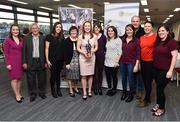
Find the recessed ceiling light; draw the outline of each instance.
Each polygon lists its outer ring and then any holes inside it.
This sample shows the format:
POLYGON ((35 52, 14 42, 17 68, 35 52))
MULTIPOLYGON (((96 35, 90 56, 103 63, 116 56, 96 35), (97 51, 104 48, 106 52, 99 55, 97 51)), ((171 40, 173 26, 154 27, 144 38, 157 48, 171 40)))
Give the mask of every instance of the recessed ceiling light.
POLYGON ((169 17, 173 17, 175 15, 169 15, 169 17))
POLYGON ((166 20, 170 20, 170 18, 166 18, 166 20))
POLYGON ((141 5, 147 5, 147 0, 141 0, 140 3, 141 1, 141 5))
POLYGON ((106 5, 110 4, 110 2, 104 2, 105 6, 106 5))
POLYGON ((47 10, 51 10, 52 11, 54 9, 50 8, 41 6, 38 8, 46 9, 47 10))
POLYGON ((56 2, 59 1, 61 0, 59 0, 52 0, 56 2))
POLYGON ((149 12, 149 9, 145 8, 147 9, 144 9, 144 12, 149 12))
POLYGON ((29 4, 28 3, 15 0, 8 0, 8 1, 17 3, 27 5, 25 4, 29 4))
POLYGON ((69 4, 67 5, 74 8, 82 8, 77 6, 76 5, 70 4, 69 4))
POLYGON ((180 8, 175 8, 174 11, 176 12, 180 10, 180 8))

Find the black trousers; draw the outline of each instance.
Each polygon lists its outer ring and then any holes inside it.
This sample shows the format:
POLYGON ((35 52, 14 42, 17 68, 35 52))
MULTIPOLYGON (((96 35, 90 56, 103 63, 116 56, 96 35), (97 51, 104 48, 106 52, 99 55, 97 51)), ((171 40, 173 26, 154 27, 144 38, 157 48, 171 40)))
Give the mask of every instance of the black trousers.
POLYGON ((141 60, 141 64, 142 78, 144 83, 145 91, 145 96, 144 100, 149 101, 147 102, 151 101, 151 97, 152 85, 154 70, 153 65, 153 61, 145 61, 141 60))
POLYGON ((30 95, 35 94, 38 92, 40 93, 38 94, 45 94, 46 90, 46 72, 45 68, 42 68, 42 66, 40 62, 40 59, 38 58, 33 58, 32 66, 31 67, 27 69, 27 82, 28 88, 30 95))
POLYGON ((60 76, 61 72, 62 68, 63 68, 63 64, 64 62, 60 60, 55 60, 57 61, 51 61, 52 66, 51 66, 50 70, 51 74, 50 79, 51 91, 54 92, 57 90, 60 90, 60 86, 61 80, 60 78, 61 74, 60 76))
POLYGON ((117 75, 118 67, 114 68, 116 67, 109 67, 105 66, 105 70, 106 78, 109 90, 110 88, 111 90, 111 88, 115 90, 117 89, 118 80, 117 75), (112 85, 112 80, 113 82, 113 88, 112 85))
POLYGON ((165 88, 169 82, 170 80, 171 79, 167 79, 166 76, 167 71, 160 70, 156 69, 155 71, 156 75, 155 73, 156 86, 157 84, 156 88, 157 102, 158 105, 159 103, 159 108, 162 109, 166 108, 165 107, 165 96, 164 92, 165 88))
POLYGON ((93 79, 93 88, 98 89, 100 89, 102 86, 103 75, 104 63, 104 59, 96 59, 95 64, 95 73, 93 79))

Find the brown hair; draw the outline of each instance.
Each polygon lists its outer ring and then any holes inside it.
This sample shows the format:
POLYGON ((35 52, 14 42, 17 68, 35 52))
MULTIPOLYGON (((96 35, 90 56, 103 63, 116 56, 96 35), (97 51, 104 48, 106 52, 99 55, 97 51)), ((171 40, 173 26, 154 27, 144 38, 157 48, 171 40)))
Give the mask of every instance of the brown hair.
POLYGON ((115 36, 115 40, 117 38, 118 34, 117 30, 115 26, 109 26, 107 29, 107 33, 106 33, 108 38, 107 38, 109 42, 110 38, 108 34, 109 27, 110 28, 112 28, 113 32, 114 30, 115 36))
POLYGON ((57 25, 61 24, 59 25, 61 25, 61 30, 59 34, 58 35, 58 39, 60 39, 64 38, 63 29, 62 23, 60 22, 56 22, 53 27, 53 28, 51 33, 54 37, 56 33, 56 29, 55 31, 57 25))
POLYGON ((12 33, 12 28, 15 27, 13 26, 18 27, 19 31, 18 37, 20 42, 21 40, 20 28, 19 25, 15 23, 16 24, 12 24, 10 28, 9 37, 14 41, 12 33))
POLYGON ((82 37, 84 40, 85 36, 84 38, 85 32, 84 27, 86 23, 89 23, 91 28, 90 33, 90 39, 94 38, 93 37, 92 29, 92 25, 90 21, 85 21, 83 24, 83 26, 82 37))

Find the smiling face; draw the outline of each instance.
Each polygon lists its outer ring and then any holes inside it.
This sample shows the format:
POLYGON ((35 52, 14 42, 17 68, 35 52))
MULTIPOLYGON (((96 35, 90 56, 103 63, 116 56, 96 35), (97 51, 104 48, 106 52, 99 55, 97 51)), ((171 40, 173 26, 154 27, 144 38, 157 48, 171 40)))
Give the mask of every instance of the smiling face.
POLYGON ((94 32, 95 34, 99 34, 101 30, 97 25, 94 27, 94 32))
POLYGON ((159 38, 163 41, 166 39, 169 33, 169 31, 167 31, 165 27, 163 27, 163 26, 159 28, 158 33, 159 38))
POLYGON ((114 28, 109 27, 111 28, 108 28, 108 32, 107 33, 109 37, 110 39, 111 37, 111 39, 115 37, 115 33, 113 29, 114 28))
POLYGON ((70 35, 72 38, 76 38, 78 34, 77 30, 76 29, 72 29, 74 30, 71 30, 70 35))
POLYGON ((91 24, 89 22, 85 22, 84 25, 84 27, 83 28, 85 33, 90 33, 91 31, 91 24))
POLYGON ((33 24, 31 28, 31 31, 33 35, 38 35, 39 33, 39 28, 37 24, 33 24))
POLYGON ((11 35, 15 37, 18 37, 20 33, 19 27, 17 26, 12 26, 11 31, 11 35))
POLYGON ((150 23, 146 23, 144 26, 144 30, 146 34, 148 34, 152 33, 153 29, 152 25, 150 23))
POLYGON ((61 27, 62 29, 61 24, 57 24, 59 25, 56 25, 55 29, 55 33, 58 34, 61 32, 61 27))
POLYGON ((139 28, 140 24, 140 18, 138 16, 134 16, 133 18, 132 16, 131 23, 134 27, 135 29, 139 28))
POLYGON ((125 32, 126 30, 127 37, 133 37, 133 33, 134 33, 133 29, 129 26, 127 28, 126 26, 125 32))

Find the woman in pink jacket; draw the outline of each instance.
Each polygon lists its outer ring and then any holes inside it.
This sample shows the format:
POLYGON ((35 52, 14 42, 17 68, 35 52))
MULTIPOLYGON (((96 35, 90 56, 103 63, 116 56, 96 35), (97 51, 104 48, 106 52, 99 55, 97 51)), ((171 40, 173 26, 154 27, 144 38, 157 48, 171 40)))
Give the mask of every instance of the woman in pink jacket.
POLYGON ((11 84, 13 91, 15 95, 16 102, 21 103, 24 98, 22 96, 20 92, 21 81, 20 81, 22 77, 23 73, 22 62, 22 55, 23 41, 21 37, 20 36, 20 29, 18 25, 16 24, 12 24, 14 25, 11 25, 9 37, 4 40, 3 45, 4 52, 5 58, 6 68, 7 68, 9 72, 9 76, 11 80, 11 84))

